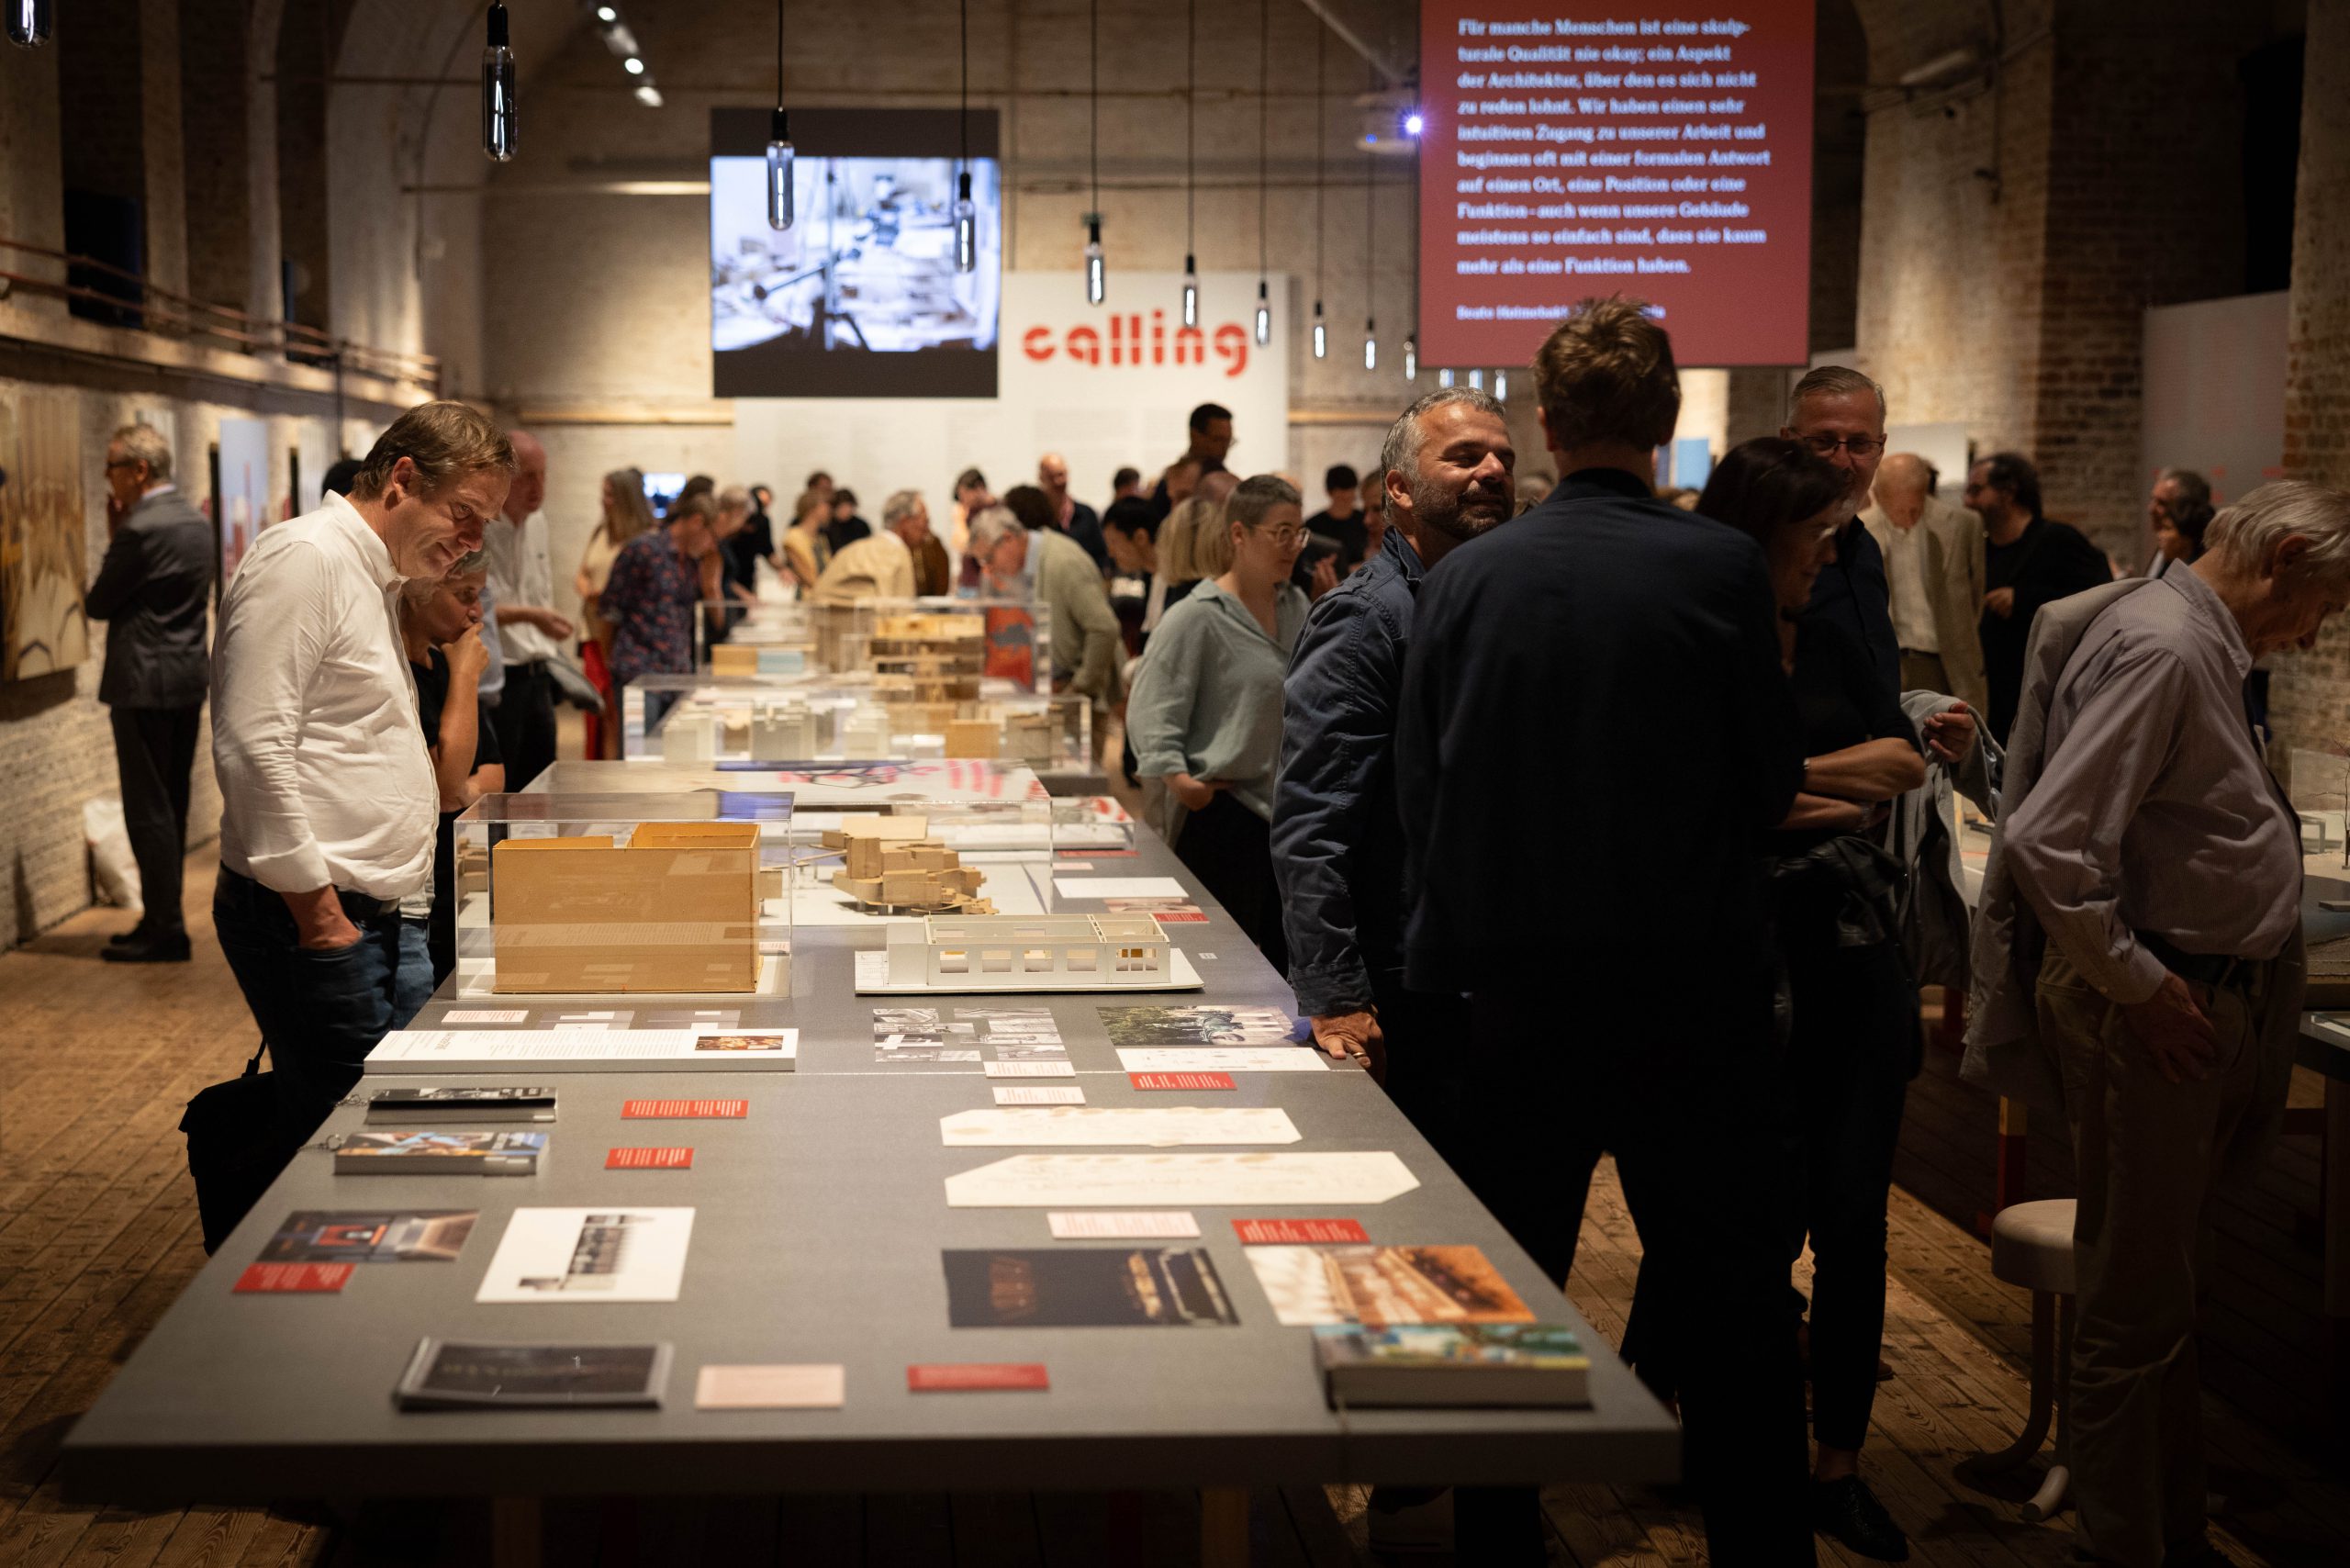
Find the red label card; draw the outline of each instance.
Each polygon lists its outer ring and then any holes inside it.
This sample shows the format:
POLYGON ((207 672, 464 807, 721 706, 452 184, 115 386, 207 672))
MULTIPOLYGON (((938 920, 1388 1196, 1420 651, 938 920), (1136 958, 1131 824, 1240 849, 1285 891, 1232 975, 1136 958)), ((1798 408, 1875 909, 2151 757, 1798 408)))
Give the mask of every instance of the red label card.
POLYGON ((614 1148, 609 1151, 606 1165, 607 1170, 668 1170, 691 1168, 694 1152, 692 1148, 614 1148))
POLYGON ((352 1263, 286 1262, 283 1263, 255 1262, 243 1272, 233 1288, 236 1294, 261 1293, 334 1293, 341 1291, 353 1271, 352 1263))
POLYGON ((1046 1390, 1049 1386, 1047 1369, 1043 1363, 938 1363, 908 1365, 907 1373, 909 1392, 940 1392, 990 1390, 1046 1390))
POLYGON ((1153 918, 1162 924, 1176 923, 1206 923, 1208 918, 1203 913, 1194 912, 1190 913, 1159 911, 1151 913, 1153 918))
POLYGON ((1141 1091, 1177 1090, 1232 1090, 1237 1086, 1230 1073, 1219 1071, 1150 1071, 1128 1073, 1132 1088, 1141 1091))
POLYGON ((624 1119, 740 1118, 747 1116, 747 1100, 706 1100, 664 1099, 660 1100, 632 1100, 624 1103, 622 1115, 624 1119))
POLYGON ((1246 1245, 1270 1244, 1361 1243, 1369 1239, 1362 1225, 1353 1218, 1270 1218, 1262 1219, 1236 1219, 1232 1222, 1240 1241, 1246 1245))

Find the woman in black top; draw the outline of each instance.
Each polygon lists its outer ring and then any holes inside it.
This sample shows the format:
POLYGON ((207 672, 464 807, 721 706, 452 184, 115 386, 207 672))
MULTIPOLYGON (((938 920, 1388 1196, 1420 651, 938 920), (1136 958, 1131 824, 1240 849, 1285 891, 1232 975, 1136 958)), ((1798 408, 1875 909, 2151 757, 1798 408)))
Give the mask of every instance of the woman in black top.
POLYGON ((1873 1401, 1882 1338, 1886 1283, 1886 1208, 1908 1082, 1920 1064, 1917 991, 1897 938, 1892 910, 1900 871, 1875 841, 1888 801, 1925 782, 1925 769, 1913 727, 1859 643, 1840 625, 1803 614, 1816 574, 1830 558, 1843 473, 1791 441, 1767 437, 1732 450, 1714 474, 1695 510, 1752 534, 1764 547, 1781 614, 1781 655, 1796 698, 1807 758, 1803 792, 1767 844, 1789 1013, 1786 1047, 1787 1133, 1796 1165, 1789 1223, 1789 1257, 1799 1257, 1807 1233, 1815 1257, 1809 1339, 1817 1460, 1811 1500, 1816 1527, 1865 1555, 1897 1561, 1908 1554, 1905 1537, 1856 1472, 1873 1401))

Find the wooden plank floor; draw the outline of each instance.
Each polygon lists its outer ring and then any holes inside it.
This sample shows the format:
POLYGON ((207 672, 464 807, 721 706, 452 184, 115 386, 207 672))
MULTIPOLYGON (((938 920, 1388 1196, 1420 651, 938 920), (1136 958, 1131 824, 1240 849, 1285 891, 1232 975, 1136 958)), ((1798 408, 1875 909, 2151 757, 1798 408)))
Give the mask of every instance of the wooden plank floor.
MULTIPOLYGON (((333 1506, 322 1502, 151 1512, 62 1502, 53 1472, 61 1437, 203 1262, 176 1118, 191 1093, 236 1071, 255 1035, 209 931, 210 856, 191 856, 187 894, 197 958, 190 965, 116 969, 95 957, 122 914, 90 911, 0 958, 0 1563, 14 1568, 483 1562, 489 1529, 486 1505, 333 1506)), ((2035 1528, 2015 1518, 2031 1477, 1986 1492, 1956 1473, 1959 1460, 2007 1442, 2022 1420, 2027 1327, 2023 1295, 1991 1280, 1982 1245, 1919 1201, 1896 1193, 1886 1353, 1897 1375, 1881 1389, 1865 1466, 1925 1565, 2060 1564, 2073 1541, 2068 1518, 2035 1528)), ((550 1508, 544 1534, 550 1563, 1035 1564, 1196 1562, 1197 1496, 1184 1494, 1043 1494, 570 1502, 550 1508)), ((2298 1568, 2350 1559, 2350 1488, 2340 1456, 2259 1425, 2216 1398, 2209 1400, 2215 1486, 2230 1500, 2214 1533, 2233 1562, 2298 1568)), ((1704 1562, 1695 1513, 1650 1489, 1560 1485, 1545 1494, 1555 1562, 1580 1565, 1704 1562)), ((1360 1489, 1263 1489, 1252 1498, 1251 1542, 1259 1563, 1331 1565, 1369 1562, 1360 1489)), ((1571 1294, 1604 1335, 1619 1335, 1637 1268, 1638 1244, 1610 1170, 1600 1173, 1571 1294)), ((1830 1547, 1824 1561, 1859 1562, 1830 1547)))

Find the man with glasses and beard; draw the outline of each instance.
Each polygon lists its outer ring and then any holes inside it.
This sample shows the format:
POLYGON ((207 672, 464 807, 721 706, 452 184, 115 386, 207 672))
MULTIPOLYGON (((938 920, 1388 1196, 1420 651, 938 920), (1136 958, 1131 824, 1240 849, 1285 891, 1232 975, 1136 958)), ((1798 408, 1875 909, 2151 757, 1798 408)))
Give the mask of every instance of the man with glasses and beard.
POLYGON ((1817 367, 1800 379, 1791 394, 1788 420, 1779 435, 1800 442, 1846 473, 1848 484, 1835 528, 1835 558, 1819 571, 1806 614, 1830 620, 1858 640, 1887 689, 1897 694, 1901 687, 1899 642, 1891 617, 1889 586, 1884 554, 1858 515, 1868 506, 1874 478, 1886 447, 1886 406, 1882 388, 1869 377, 1847 366, 1817 367))

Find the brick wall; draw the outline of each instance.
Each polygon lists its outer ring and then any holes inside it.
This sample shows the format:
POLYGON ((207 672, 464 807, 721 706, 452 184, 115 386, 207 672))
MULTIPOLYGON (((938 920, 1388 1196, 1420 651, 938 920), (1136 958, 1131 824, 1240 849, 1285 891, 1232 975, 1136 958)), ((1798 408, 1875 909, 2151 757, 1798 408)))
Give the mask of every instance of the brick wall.
POLYGON ((243 0, 180 0, 180 99, 186 198, 188 292, 200 299, 244 308, 250 277, 251 186, 245 74, 248 40, 243 0))
MULTIPOLYGON (((2309 26, 2288 335, 2285 466, 2288 476, 2350 488, 2350 0, 2311 0, 2309 26)), ((2350 631, 2338 617, 2311 653, 2284 655, 2272 661, 2271 710, 2280 743, 2339 752, 2350 739, 2350 631)))

